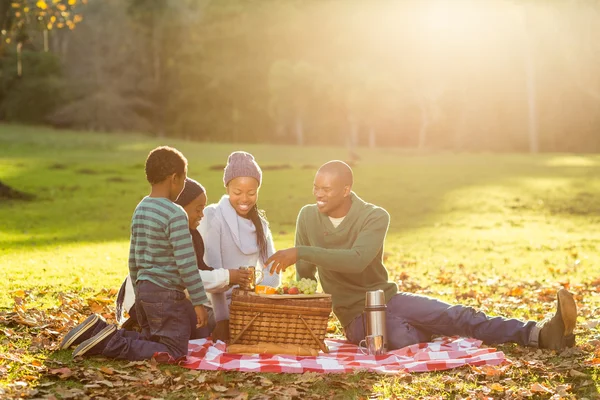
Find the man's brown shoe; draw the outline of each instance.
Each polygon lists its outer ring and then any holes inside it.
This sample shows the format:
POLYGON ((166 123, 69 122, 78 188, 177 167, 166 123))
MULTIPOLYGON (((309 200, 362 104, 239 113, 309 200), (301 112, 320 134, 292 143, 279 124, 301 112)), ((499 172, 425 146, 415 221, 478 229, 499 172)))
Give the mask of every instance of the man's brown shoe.
POLYGON ((553 318, 544 322, 541 328, 539 336, 539 347, 554 350, 561 350, 567 347, 573 347, 575 344, 575 335, 572 333, 575 328, 577 316, 577 309, 575 301, 571 293, 564 289, 560 289, 557 293, 557 310, 553 318))

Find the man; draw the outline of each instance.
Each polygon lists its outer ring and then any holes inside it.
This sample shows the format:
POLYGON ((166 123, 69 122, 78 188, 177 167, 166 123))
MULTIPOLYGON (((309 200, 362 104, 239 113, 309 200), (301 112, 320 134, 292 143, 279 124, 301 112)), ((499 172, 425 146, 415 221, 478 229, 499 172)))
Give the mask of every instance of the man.
POLYGON ((490 317, 470 307, 449 304, 429 297, 399 292, 396 283, 388 281, 388 274, 383 262, 384 243, 389 223, 389 215, 384 209, 365 202, 352 191, 353 177, 351 168, 342 161, 331 161, 320 167, 315 177, 313 191, 317 203, 303 207, 298 215, 295 247, 276 252, 267 261, 267 265, 272 262, 271 272, 280 272, 292 264, 296 264, 297 278, 310 278, 314 280, 317 271, 324 291, 332 295, 333 310, 343 327, 347 339, 356 344, 365 337, 362 315, 366 291, 384 290, 387 306, 386 318, 388 349, 396 349, 417 343, 430 341, 432 335, 456 335, 472 337, 489 344, 511 342, 525 345, 558 350, 575 345, 574 331, 577 314, 576 304, 571 294, 565 288, 557 292, 558 303, 556 313, 552 319, 538 323, 498 317, 490 317))

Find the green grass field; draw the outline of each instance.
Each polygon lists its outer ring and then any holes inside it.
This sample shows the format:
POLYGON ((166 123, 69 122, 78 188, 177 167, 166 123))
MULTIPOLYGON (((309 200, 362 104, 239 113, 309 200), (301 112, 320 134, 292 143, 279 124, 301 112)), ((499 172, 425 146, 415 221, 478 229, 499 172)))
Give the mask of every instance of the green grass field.
MULTIPOLYGON (((600 339, 599 329, 588 322, 600 319, 600 288, 592 285, 600 278, 600 156, 564 154, 536 155, 453 154, 449 153, 420 154, 400 149, 357 149, 360 159, 355 166, 355 192, 365 200, 386 208, 392 217, 386 245, 386 262, 391 276, 404 289, 478 306, 490 313, 536 319, 553 310, 552 296, 540 296, 540 288, 556 288, 566 284, 576 293, 582 312, 579 345, 600 339)), ((127 272, 128 233, 131 214, 138 201, 149 192, 142 168, 149 149, 164 143, 179 148, 189 160, 189 175, 206 186, 210 202, 216 202, 224 192, 221 168, 232 150, 245 150, 253 153, 265 172, 258 205, 267 211, 277 249, 292 244, 296 214, 303 205, 312 202, 312 180, 317 167, 330 159, 346 159, 348 152, 344 148, 198 143, 133 135, 58 132, 44 128, 0 125, 0 182, 38 197, 30 202, 0 200, 0 264, 4 279, 0 280, 0 308, 11 309, 15 291, 24 290, 35 294, 33 304, 44 307, 57 304, 56 292, 91 294, 103 289, 117 288, 127 272)), ((381 395, 463 397, 483 386, 476 383, 461 389, 439 389, 439 380, 457 373, 417 375, 411 382, 419 382, 420 390, 403 381, 369 375, 370 388, 358 390, 356 396, 377 393, 381 395)), ((582 378, 573 379, 570 395, 597 397, 600 386, 598 365, 587 368, 584 373, 592 383, 576 388, 582 378)), ((0 378, 5 386, 20 375, 0 359, 0 378)), ((7 334, 0 329, 0 352, 9 352, 7 334)), ((509 353, 515 347, 507 346, 502 349, 509 353)), ((352 393, 339 389, 337 395, 352 393)), ((39 357, 55 357, 42 352, 39 357)))

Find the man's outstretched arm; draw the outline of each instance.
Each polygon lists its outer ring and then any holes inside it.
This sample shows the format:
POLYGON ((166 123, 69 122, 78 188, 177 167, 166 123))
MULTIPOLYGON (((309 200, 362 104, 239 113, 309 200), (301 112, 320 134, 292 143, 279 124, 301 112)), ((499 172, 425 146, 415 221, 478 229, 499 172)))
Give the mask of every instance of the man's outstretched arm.
POLYGON ((378 209, 371 214, 365 223, 353 245, 350 249, 330 249, 305 245, 279 251, 272 255, 267 262, 272 262, 271 272, 280 272, 298 261, 308 262, 333 271, 355 273, 363 271, 377 255, 383 246, 389 223, 389 215, 384 209, 378 209))
MULTIPOLYGON (((312 263, 302 260, 295 260, 296 268, 296 280, 301 280, 302 278, 306 278, 316 280, 316 266, 312 263)), ((306 225, 302 216, 302 212, 300 212, 298 216, 296 227, 295 243, 295 247, 308 246, 310 245, 306 228, 306 225)))

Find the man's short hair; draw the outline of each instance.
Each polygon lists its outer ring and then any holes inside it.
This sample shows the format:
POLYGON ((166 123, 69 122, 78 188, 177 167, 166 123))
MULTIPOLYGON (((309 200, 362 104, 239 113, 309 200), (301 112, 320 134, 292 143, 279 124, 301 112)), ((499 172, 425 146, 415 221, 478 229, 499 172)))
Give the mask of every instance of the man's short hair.
POLYGON ((146 178, 151 185, 159 183, 165 180, 169 176, 174 174, 183 175, 187 168, 187 160, 181 152, 174 148, 167 146, 162 146, 156 148, 149 153, 146 161, 145 168, 146 178))
POLYGON ((344 186, 353 186, 353 173, 351 167, 346 163, 342 161, 338 160, 333 160, 324 164, 319 168, 318 173, 322 172, 334 174, 342 182, 344 186))

